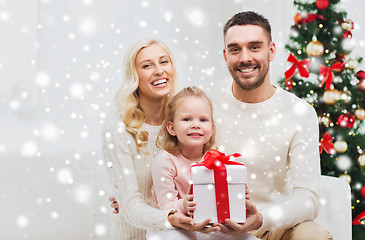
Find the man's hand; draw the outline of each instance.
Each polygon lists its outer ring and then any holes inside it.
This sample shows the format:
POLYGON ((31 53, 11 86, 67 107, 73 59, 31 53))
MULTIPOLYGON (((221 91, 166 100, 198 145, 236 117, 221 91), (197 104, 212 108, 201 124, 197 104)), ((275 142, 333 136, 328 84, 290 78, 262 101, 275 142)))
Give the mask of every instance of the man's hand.
POLYGON ((237 223, 233 221, 230 219, 226 219, 225 223, 227 223, 225 225, 218 223, 214 223, 213 226, 218 226, 220 227, 222 232, 226 234, 237 236, 242 235, 250 231, 259 229, 261 226, 263 222, 263 218, 261 214, 262 213, 257 212, 256 206, 251 202, 247 200, 246 201, 247 215, 245 223, 237 223))
POLYGON ((114 214, 118 214, 119 212, 119 204, 117 202, 115 197, 111 196, 110 195, 109 200, 111 203, 110 207, 111 206, 114 210, 113 211, 114 214))
POLYGON ((200 223, 195 223, 193 219, 192 218, 187 216, 180 212, 175 212, 177 213, 171 214, 168 216, 168 220, 173 226, 182 228, 187 230, 194 231, 198 231, 204 233, 208 233, 221 230, 219 226, 212 226, 208 225, 211 219, 207 219, 200 223))

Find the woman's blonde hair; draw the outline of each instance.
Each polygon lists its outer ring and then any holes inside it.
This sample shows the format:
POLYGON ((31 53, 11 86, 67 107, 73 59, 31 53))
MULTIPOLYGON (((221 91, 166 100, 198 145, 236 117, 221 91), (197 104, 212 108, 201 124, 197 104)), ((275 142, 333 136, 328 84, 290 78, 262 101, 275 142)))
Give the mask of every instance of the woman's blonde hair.
MULTIPOLYGON (((145 120, 145 115, 140 105, 139 100, 138 85, 139 87, 139 79, 136 68, 136 57, 141 50, 154 44, 161 46, 167 53, 172 65, 174 72, 174 80, 172 89, 165 102, 167 104, 168 100, 173 96, 177 88, 177 79, 174 59, 170 50, 162 41, 155 39, 143 39, 138 41, 131 46, 125 56, 124 63, 124 81, 116 95, 116 102, 117 110, 121 117, 126 127, 126 129, 133 137, 137 146, 137 150, 145 154, 149 154, 144 149, 148 141, 148 131, 142 131, 141 128, 145 120)), ((162 115, 162 119, 166 118, 162 115)), ((166 113, 163 108, 163 113, 166 113)))
POLYGON ((181 149, 179 149, 178 144, 178 140, 176 136, 170 135, 167 129, 167 125, 169 122, 173 122, 175 115, 177 109, 183 100, 187 97, 194 97, 201 98, 205 99, 208 103, 212 114, 211 119, 212 117, 213 132, 211 137, 208 142, 204 144, 203 153, 208 151, 215 146, 215 137, 216 131, 214 126, 213 115, 213 110, 211 101, 205 93, 200 88, 193 86, 188 86, 182 90, 173 97, 172 97, 167 106, 166 111, 167 111, 166 116, 167 116, 163 123, 158 135, 156 143, 157 147, 161 148, 170 153, 174 155, 181 153, 181 149))

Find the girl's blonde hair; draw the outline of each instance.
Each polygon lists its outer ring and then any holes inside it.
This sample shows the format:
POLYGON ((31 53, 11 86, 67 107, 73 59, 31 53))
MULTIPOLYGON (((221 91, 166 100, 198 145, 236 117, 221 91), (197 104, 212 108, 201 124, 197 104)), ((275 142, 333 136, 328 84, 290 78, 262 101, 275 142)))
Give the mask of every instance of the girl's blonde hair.
MULTIPOLYGON (((143 39, 138 41, 131 46, 125 56, 124 63, 124 82, 116 94, 116 102, 117 110, 121 117, 126 127, 126 129, 133 137, 137 146, 137 150, 145 154, 149 154, 144 149, 148 141, 148 131, 142 131, 141 128, 145 120, 145 115, 140 105, 139 100, 138 85, 139 87, 139 78, 137 72, 135 63, 137 55, 141 50, 155 44, 161 46, 167 53, 172 65, 174 72, 174 80, 172 89, 165 102, 166 104, 176 91, 177 87, 177 79, 174 59, 170 50, 162 41, 155 39, 143 39)), ((163 120, 166 116, 161 116, 163 120)), ((163 108, 163 113, 166 113, 163 108)))
POLYGON ((157 147, 161 148, 170 153, 174 155, 181 153, 181 149, 179 149, 178 144, 178 140, 176 136, 170 135, 167 129, 167 125, 169 122, 173 122, 175 115, 177 109, 183 100, 187 97, 196 97, 205 99, 208 103, 211 111, 212 116, 213 132, 211 137, 208 142, 204 144, 203 153, 208 151, 215 146, 215 137, 216 131, 214 126, 213 115, 213 110, 211 101, 205 93, 199 88, 194 86, 190 86, 183 89, 173 97, 172 97, 167 106, 166 112, 166 118, 163 123, 158 135, 156 143, 157 147))

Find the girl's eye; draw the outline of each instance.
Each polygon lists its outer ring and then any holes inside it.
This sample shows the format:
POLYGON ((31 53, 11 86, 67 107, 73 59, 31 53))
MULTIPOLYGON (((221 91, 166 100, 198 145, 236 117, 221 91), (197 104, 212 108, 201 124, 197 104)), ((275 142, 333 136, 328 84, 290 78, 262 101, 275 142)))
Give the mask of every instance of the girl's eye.
POLYGON ((208 122, 208 119, 204 118, 203 119, 202 117, 201 122, 208 122))
POLYGON ((190 121, 190 118, 184 118, 183 121, 190 121))

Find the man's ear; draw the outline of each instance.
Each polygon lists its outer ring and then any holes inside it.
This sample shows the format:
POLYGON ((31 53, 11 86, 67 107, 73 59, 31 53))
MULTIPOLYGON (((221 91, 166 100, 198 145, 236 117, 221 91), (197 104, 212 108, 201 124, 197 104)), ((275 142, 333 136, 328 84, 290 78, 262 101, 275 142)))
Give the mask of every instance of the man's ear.
POLYGON ((226 63, 227 61, 226 49, 224 47, 223 51, 223 55, 225 60, 226 63))
POLYGON ((169 121, 166 126, 166 128, 170 135, 175 136, 176 136, 176 134, 173 123, 170 121, 169 121))
POLYGON ((269 61, 271 62, 274 58, 276 54, 276 46, 274 42, 271 42, 269 48, 269 61))

